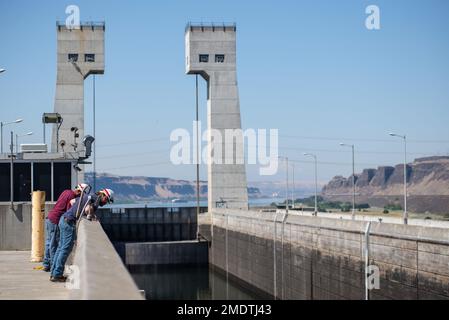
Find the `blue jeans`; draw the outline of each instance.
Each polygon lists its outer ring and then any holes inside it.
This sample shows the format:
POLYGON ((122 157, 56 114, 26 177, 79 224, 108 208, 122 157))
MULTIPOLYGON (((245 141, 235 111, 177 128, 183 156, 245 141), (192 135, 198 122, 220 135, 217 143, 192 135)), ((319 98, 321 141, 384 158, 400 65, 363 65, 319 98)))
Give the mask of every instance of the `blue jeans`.
POLYGON ((43 266, 46 268, 50 268, 53 263, 53 259, 58 245, 59 237, 59 229, 57 224, 53 224, 48 218, 46 218, 45 223, 46 236, 45 243, 45 251, 44 255, 43 266))
POLYGON ((73 247, 76 236, 76 222, 67 222, 62 215, 59 222, 59 229, 60 233, 59 242, 55 255, 51 271, 51 276, 55 277, 59 277, 63 275, 65 264, 68 257, 73 247))

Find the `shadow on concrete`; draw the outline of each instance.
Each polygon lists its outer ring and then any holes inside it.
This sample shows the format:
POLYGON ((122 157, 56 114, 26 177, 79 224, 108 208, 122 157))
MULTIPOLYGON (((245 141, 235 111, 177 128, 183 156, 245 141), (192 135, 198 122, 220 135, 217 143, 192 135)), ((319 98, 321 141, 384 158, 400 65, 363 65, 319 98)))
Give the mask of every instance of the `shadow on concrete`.
POLYGON ((11 211, 13 211, 18 221, 23 222, 23 206, 19 204, 15 207, 13 206, 11 207, 11 211))

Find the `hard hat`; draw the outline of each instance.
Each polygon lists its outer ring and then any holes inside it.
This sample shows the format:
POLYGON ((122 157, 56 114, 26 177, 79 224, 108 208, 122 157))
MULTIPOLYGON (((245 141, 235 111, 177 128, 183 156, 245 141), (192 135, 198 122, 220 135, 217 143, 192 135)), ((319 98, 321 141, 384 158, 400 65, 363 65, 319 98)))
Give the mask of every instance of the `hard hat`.
POLYGON ((107 189, 103 189, 99 192, 101 192, 106 195, 107 198, 109 203, 112 203, 114 201, 113 197, 114 191, 110 189, 105 188, 107 189))
POLYGON ((82 183, 79 184, 74 188, 79 190, 81 191, 84 191, 88 186, 88 184, 82 183))

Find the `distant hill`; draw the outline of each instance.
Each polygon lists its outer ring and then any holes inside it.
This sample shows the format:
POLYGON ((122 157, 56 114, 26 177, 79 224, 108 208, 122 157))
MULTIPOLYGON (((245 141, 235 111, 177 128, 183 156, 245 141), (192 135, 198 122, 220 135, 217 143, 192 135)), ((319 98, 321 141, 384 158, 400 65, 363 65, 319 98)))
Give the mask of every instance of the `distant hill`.
MULTIPOLYGON (((196 185, 195 181, 179 180, 161 177, 129 176, 121 176, 104 173, 98 174, 96 183, 97 189, 107 187, 114 190, 116 200, 120 202, 130 202, 134 201, 172 199, 176 198, 188 200, 193 200, 196 196, 196 185)), ((200 181, 200 198, 207 198, 207 181, 200 181)), ((248 193, 249 197, 257 197, 261 196, 258 188, 252 187, 248 187, 248 193)), ((86 183, 93 184, 93 175, 90 171, 85 174, 86 183)))
MULTIPOLYGON (((417 212, 422 212, 449 213, 449 156, 435 156, 416 159, 406 167, 408 193, 409 199, 409 210, 417 212)), ((402 163, 395 166, 382 166, 375 169, 365 169, 360 173, 355 175, 356 185, 356 190, 358 202, 367 202, 372 205, 381 206, 394 202, 402 204, 403 191, 404 167, 402 163)), ((336 176, 326 185, 322 188, 322 194, 326 199, 345 200, 349 200, 348 195, 352 194, 352 176, 346 178, 342 176, 336 176)))

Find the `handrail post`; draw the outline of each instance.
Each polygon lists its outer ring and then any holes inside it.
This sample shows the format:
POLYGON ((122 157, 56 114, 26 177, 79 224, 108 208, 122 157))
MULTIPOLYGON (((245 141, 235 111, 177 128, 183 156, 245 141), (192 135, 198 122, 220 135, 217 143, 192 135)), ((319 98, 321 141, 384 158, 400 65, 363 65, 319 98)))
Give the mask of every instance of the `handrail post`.
POLYGON ((370 277, 369 270, 369 239, 371 223, 370 220, 366 225, 364 237, 365 241, 364 251, 365 261, 365 300, 369 300, 369 275, 370 277))
POLYGON ((275 213, 274 223, 274 227, 273 244, 273 290, 274 300, 278 299, 277 298, 277 271, 276 264, 277 266, 276 259, 276 249, 277 229, 277 219, 279 211, 275 213))
POLYGON ((229 275, 228 264, 228 222, 229 224, 228 214, 226 214, 226 225, 225 242, 226 260, 226 299, 229 300, 229 278, 228 273, 229 275))
POLYGON ((284 230, 285 222, 287 218, 288 214, 288 212, 285 212, 282 221, 282 225, 281 244, 281 273, 282 291, 282 298, 284 301, 284 230))

